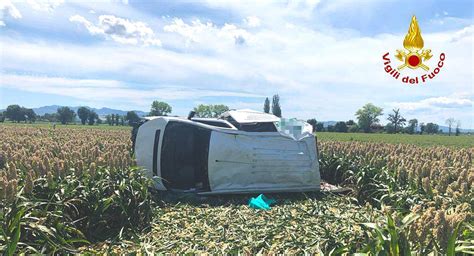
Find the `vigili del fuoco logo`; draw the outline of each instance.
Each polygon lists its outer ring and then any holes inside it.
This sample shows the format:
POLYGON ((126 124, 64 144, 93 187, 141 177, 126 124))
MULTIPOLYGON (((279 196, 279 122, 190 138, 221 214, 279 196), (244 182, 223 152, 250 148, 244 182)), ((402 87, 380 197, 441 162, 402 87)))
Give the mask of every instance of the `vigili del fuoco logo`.
POLYGON ((428 62, 433 56, 430 49, 424 49, 424 43, 416 17, 413 16, 406 36, 403 42, 404 50, 396 50, 395 56, 401 63, 395 68, 391 65, 397 65, 392 63, 389 57, 389 52, 385 53, 383 56, 385 71, 394 78, 408 84, 418 84, 427 82, 429 80, 434 79, 441 70, 444 64, 445 57, 445 53, 441 53, 439 56, 439 60, 435 68, 431 70, 428 62), (413 77, 401 74, 407 67, 414 70, 421 69, 425 71, 425 73, 421 75, 413 77))

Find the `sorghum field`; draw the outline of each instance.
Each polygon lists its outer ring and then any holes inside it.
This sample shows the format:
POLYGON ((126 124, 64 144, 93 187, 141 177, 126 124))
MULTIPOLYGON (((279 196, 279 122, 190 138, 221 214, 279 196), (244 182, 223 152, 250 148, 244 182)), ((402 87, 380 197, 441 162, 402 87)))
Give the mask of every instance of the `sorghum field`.
POLYGON ((0 252, 9 255, 24 253, 112 253, 217 253, 310 253, 330 255, 351 254, 356 252, 374 255, 443 254, 474 253, 474 225, 472 216, 474 195, 473 147, 420 146, 408 144, 392 144, 373 142, 321 140, 319 146, 322 178, 330 183, 350 188, 352 192, 342 195, 325 192, 266 195, 278 201, 269 211, 251 209, 246 205, 250 196, 222 196, 204 197, 188 194, 159 193, 148 189, 149 182, 134 165, 130 150, 130 129, 102 129, 66 127, 44 127, 1 125, 0 130, 0 252))

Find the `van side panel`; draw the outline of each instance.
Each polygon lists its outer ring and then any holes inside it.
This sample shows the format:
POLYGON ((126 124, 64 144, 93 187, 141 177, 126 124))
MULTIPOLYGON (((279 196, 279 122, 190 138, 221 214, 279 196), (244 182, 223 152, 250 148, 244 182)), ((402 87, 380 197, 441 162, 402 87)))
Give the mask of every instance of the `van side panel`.
POLYGON ((238 134, 225 133, 217 131, 212 131, 209 150, 209 179, 211 191, 217 193, 239 193, 262 192, 307 191, 320 190, 320 181, 319 166, 316 148, 316 142, 313 135, 308 134, 299 140, 295 140, 277 133, 255 134, 242 132, 238 134))

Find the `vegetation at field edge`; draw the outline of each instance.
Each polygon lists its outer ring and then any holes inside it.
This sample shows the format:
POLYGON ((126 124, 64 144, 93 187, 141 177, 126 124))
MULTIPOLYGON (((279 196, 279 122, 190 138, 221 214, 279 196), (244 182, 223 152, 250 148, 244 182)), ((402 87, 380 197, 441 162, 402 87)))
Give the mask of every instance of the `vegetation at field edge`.
POLYGON ((421 135, 399 134, 373 133, 349 133, 327 132, 317 132, 316 135, 319 141, 357 141, 364 142, 385 143, 396 144, 400 143, 405 144, 410 144, 422 146, 443 146, 466 147, 474 147, 474 136, 472 135, 451 136, 441 135, 421 135))
POLYGON ((24 123, 19 123, 3 122, 5 123, 0 123, 0 127, 5 126, 23 127, 26 128, 30 127, 45 128, 51 129, 56 128, 63 128, 84 129, 107 129, 116 130, 114 129, 121 130, 130 130, 133 128, 130 126, 111 126, 107 124, 91 125, 71 124, 66 124, 56 123, 46 122, 24 123))

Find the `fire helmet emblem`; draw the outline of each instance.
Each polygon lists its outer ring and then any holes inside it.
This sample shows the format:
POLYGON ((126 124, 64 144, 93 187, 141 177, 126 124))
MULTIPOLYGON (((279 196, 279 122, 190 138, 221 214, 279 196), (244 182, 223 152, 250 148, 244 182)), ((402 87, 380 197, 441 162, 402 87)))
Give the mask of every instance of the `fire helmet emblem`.
POLYGON ((402 50, 397 50, 395 57, 404 63, 396 69, 401 70, 407 67, 413 69, 421 68, 428 72, 429 67, 422 62, 429 60, 433 56, 430 49, 423 49, 424 43, 419 26, 417 20, 415 16, 413 16, 409 27, 408 32, 403 42, 403 46, 408 51, 402 50))

